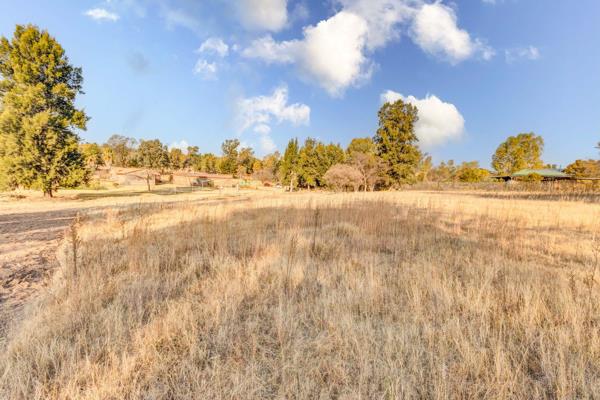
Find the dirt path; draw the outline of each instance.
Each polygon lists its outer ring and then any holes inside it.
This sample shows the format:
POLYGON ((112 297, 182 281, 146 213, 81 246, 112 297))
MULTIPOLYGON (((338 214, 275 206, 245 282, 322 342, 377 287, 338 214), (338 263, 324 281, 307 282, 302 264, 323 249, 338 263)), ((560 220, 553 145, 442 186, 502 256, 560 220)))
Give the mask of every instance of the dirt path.
POLYGON ((0 335, 12 316, 16 315, 28 299, 44 285, 50 272, 56 265, 56 258, 55 251, 64 231, 69 225, 77 213, 78 209, 66 209, 35 212, 18 212, 0 215, 0 335))

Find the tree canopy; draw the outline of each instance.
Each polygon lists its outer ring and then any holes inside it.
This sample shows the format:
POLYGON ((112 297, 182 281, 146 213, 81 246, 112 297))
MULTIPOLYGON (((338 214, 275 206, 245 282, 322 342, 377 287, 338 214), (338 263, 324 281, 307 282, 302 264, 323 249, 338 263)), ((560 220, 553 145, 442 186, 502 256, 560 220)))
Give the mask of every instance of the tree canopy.
POLYGON ((541 158, 544 146, 544 142, 542 137, 531 132, 529 133, 522 133, 515 136, 509 136, 506 141, 500 144, 493 155, 492 162, 492 167, 500 174, 511 174, 523 169, 535 169, 542 168, 544 164, 541 158))
POLYGON ((414 131, 415 124, 418 120, 418 110, 414 105, 400 100, 393 103, 386 102, 378 111, 379 127, 374 138, 378 156, 384 161, 387 170, 386 174, 389 184, 394 185, 416 182, 416 170, 421 158, 421 153, 418 147, 418 139, 414 131))
POLYGON ((75 108, 75 97, 82 92, 82 70, 71 65, 62 47, 48 32, 31 25, 23 26, 17 25, 12 39, 1 37, 0 42, 0 96, 2 107, 0 111, 0 175, 9 178, 8 186, 18 186, 40 189, 50 197, 59 186, 72 187, 87 181, 88 175, 84 160, 79 150, 79 138, 75 130, 85 130, 88 118, 82 110, 75 108))

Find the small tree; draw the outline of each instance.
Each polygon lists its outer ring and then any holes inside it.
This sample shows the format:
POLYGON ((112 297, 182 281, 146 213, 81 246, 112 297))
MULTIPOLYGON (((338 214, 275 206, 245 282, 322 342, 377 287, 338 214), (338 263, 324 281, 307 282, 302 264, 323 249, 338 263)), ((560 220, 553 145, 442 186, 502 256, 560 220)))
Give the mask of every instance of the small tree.
POLYGON ((472 183, 485 181, 490 175, 488 171, 479 167, 479 163, 476 161, 469 162, 463 162, 458 168, 456 175, 457 180, 461 182, 468 182, 472 183))
POLYGON ((238 148, 240 144, 239 139, 229 139, 224 141, 221 147, 223 156, 220 166, 221 172, 225 174, 230 174, 232 175, 237 173, 238 165, 238 154, 239 156, 238 148))
POLYGON ((418 111, 416 107, 409 103, 399 100, 393 103, 385 103, 378 112, 379 127, 374 138, 378 154, 386 165, 386 173, 389 184, 396 185, 416 182, 416 170, 422 155, 417 145, 418 139, 414 131, 415 124, 418 120, 418 111))
POLYGON ((541 159, 541 155, 543 151, 544 143, 543 138, 532 133, 522 133, 516 136, 511 136, 497 148, 492 159, 492 167, 500 174, 511 174, 523 169, 533 169, 542 168, 544 164, 541 159))
POLYGON ((141 140, 138 150, 138 164, 146 169, 146 179, 148 191, 151 191, 150 181, 152 169, 163 169, 168 167, 169 163, 168 149, 157 139, 153 140, 141 140))
POLYGON ((341 164, 335 164, 326 172, 323 178, 327 185, 335 191, 351 189, 357 191, 363 180, 361 173, 355 168, 349 165, 341 164))
POLYGON ((45 195, 51 197, 60 186, 73 187, 87 181, 89 174, 78 148, 79 140, 76 129, 85 130, 88 118, 83 111, 76 108, 75 97, 82 92, 82 70, 71 65, 61 45, 46 31, 41 31, 34 25, 23 26, 17 25, 12 40, 2 37, 0 41, 0 142, 0 175, 6 177, 8 186, 20 186, 41 189, 45 195))

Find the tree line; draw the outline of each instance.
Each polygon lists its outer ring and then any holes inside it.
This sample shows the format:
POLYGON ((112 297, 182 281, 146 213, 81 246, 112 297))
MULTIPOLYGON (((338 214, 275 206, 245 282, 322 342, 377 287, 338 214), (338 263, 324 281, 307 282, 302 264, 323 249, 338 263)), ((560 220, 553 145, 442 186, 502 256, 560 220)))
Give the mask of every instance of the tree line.
MULTIPOLYGON (((478 182, 488 179, 492 174, 505 175, 526 168, 540 168, 546 166, 541 159, 544 143, 542 137, 530 132, 508 137, 497 149, 492 158, 493 172, 481 167, 476 160, 457 164, 452 160, 433 166, 432 157, 421 151, 415 131, 418 115, 417 107, 401 100, 383 105, 378 112, 378 128, 373 136, 352 139, 345 149, 335 143, 325 143, 310 137, 300 143, 296 138, 289 141, 283 154, 276 152, 259 159, 251 147, 242 147, 238 139, 228 139, 223 142, 220 155, 200 152, 196 145, 185 149, 169 148, 158 139, 140 140, 114 134, 103 144, 81 142, 77 132, 85 130, 89 117, 75 105, 76 97, 82 93, 83 78, 81 68, 72 66, 62 47, 48 32, 31 25, 18 25, 11 39, 1 37, 0 42, 0 189, 21 187, 38 189, 50 197, 60 187, 75 187, 86 184, 90 179, 94 170, 102 166, 134 167, 162 170, 188 170, 235 175, 289 186, 309 189, 327 187, 339 190, 376 190, 429 181, 447 181, 478 182)), ((565 169, 577 177, 600 176, 598 160, 577 160, 565 169)))

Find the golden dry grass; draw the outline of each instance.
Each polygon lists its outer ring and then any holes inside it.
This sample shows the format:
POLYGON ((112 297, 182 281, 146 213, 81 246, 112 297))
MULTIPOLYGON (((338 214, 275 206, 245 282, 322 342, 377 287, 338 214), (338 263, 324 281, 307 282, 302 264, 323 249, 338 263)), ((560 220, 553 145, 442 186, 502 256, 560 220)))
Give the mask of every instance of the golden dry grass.
POLYGON ((12 332, 0 361, 0 396, 13 399, 346 398, 592 398, 600 392, 600 340, 597 277, 600 260, 600 206, 595 204, 498 199, 463 193, 402 192, 398 193, 337 195, 317 194, 229 200, 208 204, 158 204, 108 211, 100 218, 92 216, 74 226, 61 247, 62 265, 45 295, 28 312, 26 320, 12 332))

